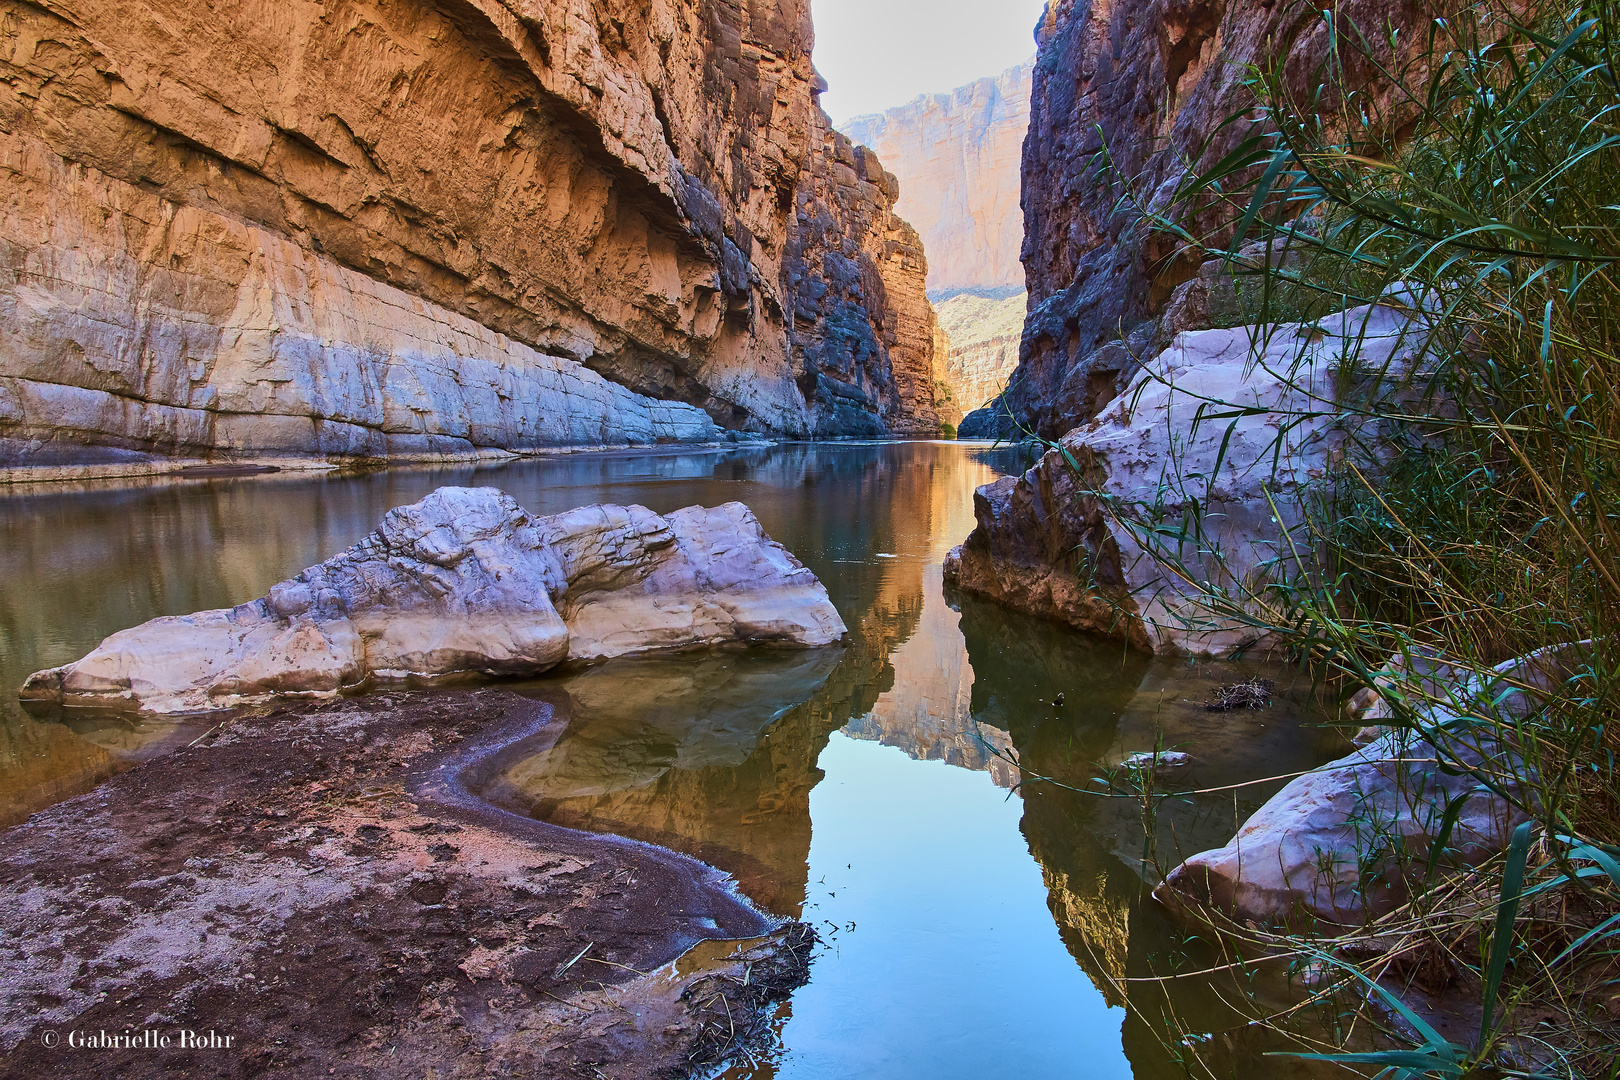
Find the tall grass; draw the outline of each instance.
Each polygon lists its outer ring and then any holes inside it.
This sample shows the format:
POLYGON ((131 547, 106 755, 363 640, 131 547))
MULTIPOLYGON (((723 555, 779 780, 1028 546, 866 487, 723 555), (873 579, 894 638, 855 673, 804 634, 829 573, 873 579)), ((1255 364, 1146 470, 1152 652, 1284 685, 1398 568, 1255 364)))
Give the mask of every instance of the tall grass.
POLYGON ((1518 786, 1502 784, 1501 760, 1471 765, 1434 740, 1442 761, 1519 804, 1533 822, 1503 855, 1482 868, 1449 871, 1433 858, 1410 870, 1434 886, 1360 936, 1378 949, 1277 938, 1272 943, 1341 968, 1347 988, 1402 970, 1403 957, 1424 953, 1477 989, 1485 1018, 1475 1037, 1450 1041, 1413 1014, 1404 1019, 1412 1047, 1328 1056, 1401 1076, 1459 1076, 1488 1065, 1517 1075, 1616 1076, 1620 1039, 1590 1004, 1620 992, 1620 647, 1620 67, 1620 0, 1563 0, 1539 5, 1472 4, 1436 12, 1419 40, 1405 41, 1391 28, 1358 27, 1323 9, 1331 48, 1311 88, 1290 84, 1280 63, 1247 72, 1258 109, 1229 120, 1237 148, 1183 183, 1176 212, 1149 220, 1197 254, 1224 259, 1264 344, 1281 325, 1369 304, 1401 307, 1418 330, 1422 356, 1402 369, 1361 370, 1348 362, 1333 409, 1361 431, 1373 419, 1382 435, 1378 452, 1348 457, 1308 508, 1311 558, 1281 561, 1263 594, 1209 597, 1215 614, 1262 623, 1328 676, 1381 691, 1394 726, 1434 735, 1435 689, 1387 664, 1388 657, 1440 653, 1461 672, 1484 675, 1505 659, 1564 645, 1566 662, 1550 688, 1515 677, 1499 687, 1537 690, 1530 716, 1505 708, 1501 696, 1464 702, 1462 721, 1506 748, 1518 786), (1563 1011, 1556 1038, 1523 1029, 1513 1014, 1534 1004, 1563 1011))

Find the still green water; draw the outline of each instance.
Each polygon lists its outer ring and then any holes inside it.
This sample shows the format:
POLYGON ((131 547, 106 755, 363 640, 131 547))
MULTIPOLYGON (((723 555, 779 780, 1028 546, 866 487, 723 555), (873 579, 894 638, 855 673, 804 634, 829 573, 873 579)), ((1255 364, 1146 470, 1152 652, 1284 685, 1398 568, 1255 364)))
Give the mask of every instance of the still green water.
MULTIPOLYGON (((565 709, 570 728, 550 752, 516 764, 489 797, 564 825, 627 834, 692 853, 728 870, 762 909, 816 923, 824 938, 808 984, 780 1009, 774 1053, 731 1074, 758 1077, 1166 1077, 1183 1075, 1154 1029, 1169 1007, 1196 1031, 1222 1030, 1236 1021, 1210 993, 1129 981, 1164 972, 1182 942, 1142 883, 1182 854, 1220 843, 1272 787, 1167 802, 1150 849, 1134 802, 1085 796, 1032 775, 1085 787, 1100 769, 1159 741, 1196 757, 1185 786, 1207 787, 1306 768, 1333 756, 1340 744, 1318 725, 1308 686, 1288 687, 1268 712, 1211 714, 1200 705, 1215 685, 1255 673, 1255 667, 1154 661, 944 589, 943 555, 971 531, 973 488, 1024 466, 1017 451, 958 443, 799 444, 725 451, 576 456, 486 468, 402 470, 352 477, 273 476, 78 490, 42 487, 0 499, 0 685, 14 689, 30 671, 76 659, 109 633, 154 616, 236 604, 361 538, 386 511, 447 484, 499 486, 541 515, 595 502, 641 503, 657 511, 740 500, 825 583, 852 633, 845 647, 794 653, 720 653, 607 663, 518 686, 565 709)), ((111 772, 194 737, 195 725, 82 716, 46 721, 26 715, 7 692, 0 707, 0 825, 89 788, 111 772)), ((1288 1074, 1242 1040, 1223 1035, 1217 1053, 1244 1077, 1288 1074)))

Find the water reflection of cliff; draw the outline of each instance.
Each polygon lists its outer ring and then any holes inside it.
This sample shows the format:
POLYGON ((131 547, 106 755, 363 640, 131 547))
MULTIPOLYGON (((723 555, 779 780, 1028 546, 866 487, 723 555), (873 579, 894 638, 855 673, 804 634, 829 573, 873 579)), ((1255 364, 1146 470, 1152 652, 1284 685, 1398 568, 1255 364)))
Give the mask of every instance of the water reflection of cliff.
MULTIPOLYGON (((810 835, 809 794, 822 775, 816 764, 831 733, 854 719, 901 715, 886 708, 910 700, 913 715, 926 715, 939 683, 936 674, 912 669, 912 659, 937 646, 928 615, 936 605, 954 623, 955 616, 938 599, 940 545, 971 519, 971 491, 996 473, 970 455, 905 444, 874 448, 785 447, 747 474, 763 486, 749 489, 747 500, 768 530, 820 575, 852 632, 844 649, 805 656, 733 654, 609 664, 550 681, 548 690, 570 716, 569 728, 553 748, 510 769, 498 797, 560 824, 633 836, 693 854, 735 874, 746 894, 773 912, 798 916, 804 904, 810 835)), ((960 637, 951 625, 958 688, 942 692, 966 705, 960 637)))
MULTIPOLYGON (((1021 829, 1042 871, 1051 912, 1067 949, 1111 1004, 1123 1004, 1130 986, 1133 1006, 1125 1025, 1125 1046, 1138 1078, 1183 1075, 1160 1041, 1172 1013, 1194 1031, 1218 1030, 1244 1023, 1202 979, 1183 983, 1127 982, 1167 975, 1185 942, 1149 892, 1159 866, 1166 870, 1188 853, 1225 842, 1238 823, 1281 784, 1243 789, 1236 804, 1231 793, 1171 797, 1159 803, 1151 843, 1138 800, 1106 797, 1095 780, 1130 754, 1162 746, 1192 753, 1194 765, 1165 786, 1182 790, 1217 786, 1314 766, 1333 754, 1336 735, 1309 722, 1318 711, 1308 679, 1292 679, 1287 670, 1266 670, 1280 685, 1279 701, 1263 713, 1215 713, 1203 708, 1217 684, 1257 673, 1254 666, 1155 660, 1080 636, 1058 624, 1017 615, 985 601, 952 596, 961 606, 961 629, 974 676, 970 709, 981 727, 1005 730, 1023 768, 1021 829)), ((1262 1047, 1234 1044, 1217 1053, 1228 1064, 1249 1063, 1262 1047)))

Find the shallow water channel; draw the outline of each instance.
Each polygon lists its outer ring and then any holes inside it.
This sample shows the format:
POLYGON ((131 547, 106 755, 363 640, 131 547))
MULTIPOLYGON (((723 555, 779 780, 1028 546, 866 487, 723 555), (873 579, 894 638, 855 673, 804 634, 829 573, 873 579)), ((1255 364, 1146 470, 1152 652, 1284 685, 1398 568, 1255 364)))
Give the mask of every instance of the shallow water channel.
MULTIPOLYGON (((570 727, 552 750, 515 764, 487 795, 558 824, 630 835, 694 854, 731 872, 759 907, 816 924, 823 937, 810 982, 779 1010, 775 1052, 729 1076, 800 1078, 1170 1077, 1184 1075, 1155 1029, 1168 1009, 1195 1031, 1216 1031, 1235 1022, 1214 996, 1142 981, 1174 965, 1182 940, 1141 882, 1187 853, 1218 844, 1280 783, 1166 802, 1149 845, 1135 802, 1076 793, 1034 775, 1082 787, 1128 754, 1160 744, 1195 756, 1183 787, 1208 787, 1308 768, 1336 754, 1340 736, 1322 727, 1307 684, 1279 670, 1280 700, 1261 713, 1210 713, 1201 706, 1215 685, 1257 673, 1256 666, 1153 660, 944 589, 941 561, 971 531, 973 488, 1024 466, 1017 450, 976 445, 910 442, 570 456, 487 468, 403 469, 358 476, 278 475, 95 487, 38 486, 0 497, 0 809, 0 826, 89 788, 110 773, 196 736, 199 726, 86 715, 41 719, 23 713, 12 692, 30 671, 76 659, 109 633, 154 616, 236 604, 363 537, 386 511, 446 484, 501 486, 539 515, 597 502, 641 503, 657 511, 740 500, 824 582, 852 633, 846 646, 808 652, 722 652, 603 664, 516 686, 567 711, 570 727)), ((1223 1049, 1239 1076, 1286 1076, 1287 1068, 1235 1043, 1223 1049)))

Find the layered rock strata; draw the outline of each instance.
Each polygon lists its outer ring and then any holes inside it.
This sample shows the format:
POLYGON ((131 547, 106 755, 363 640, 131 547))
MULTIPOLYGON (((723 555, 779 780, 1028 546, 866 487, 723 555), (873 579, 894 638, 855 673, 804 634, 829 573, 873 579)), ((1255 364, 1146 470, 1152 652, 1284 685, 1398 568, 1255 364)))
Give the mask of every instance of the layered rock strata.
POLYGON ((840 127, 850 138, 877 151, 899 178, 901 191, 894 210, 918 228, 929 255, 928 289, 933 297, 944 298, 962 290, 1022 287, 1025 275, 1019 260, 1024 227, 1020 201, 1020 166, 1022 146, 1028 125, 1034 64, 1033 60, 943 94, 931 94, 883 113, 853 118, 840 127))
POLYGON ((786 550, 769 539, 743 504, 687 508, 663 518, 640 506, 591 506, 546 518, 531 518, 511 497, 491 488, 442 488, 418 503, 389 511, 380 528, 347 551, 271 588, 267 597, 233 608, 156 619, 111 636, 77 663, 33 674, 22 689, 24 698, 69 704, 135 707, 157 713, 194 711, 257 701, 279 694, 331 695, 369 682, 463 673, 529 676, 568 660, 602 659, 663 649, 734 643, 816 646, 838 641, 846 629, 819 581, 786 550))
POLYGON ((960 293, 936 305, 935 310, 946 339, 945 381, 951 404, 963 413, 969 413, 982 408, 1002 393, 1016 368, 1027 299, 1023 291, 1005 297, 968 292, 960 293))
POLYGON ((947 562, 947 577, 962 588, 1147 650, 1166 654, 1230 655, 1269 644, 1266 583, 1295 574, 1314 549, 1306 522, 1307 500, 1319 488, 1333 462, 1350 453, 1377 455, 1388 446, 1376 424, 1342 424, 1333 405, 1341 389, 1367 371, 1399 374, 1420 351, 1422 337, 1404 311, 1383 305, 1353 309, 1311 325, 1282 325, 1257 345, 1242 328, 1182 332, 1091 425, 1073 430, 1022 477, 1004 477, 975 495, 976 529, 947 562))
POLYGON ((935 399, 937 319, 924 291, 927 266, 919 233, 892 211, 900 187, 894 175, 885 171, 877 155, 831 128, 819 113, 820 152, 812 155, 795 199, 795 220, 784 266, 784 290, 792 299, 790 336, 795 379, 811 411, 811 433, 818 435, 938 434, 940 421, 935 399))
MULTIPOLYGON (((1202 0, 1158 0, 1130 9, 1096 0, 1053 0, 1037 29, 1038 53, 1032 80, 1029 131, 1023 154, 1024 266, 1031 300, 1018 373, 1007 402, 1018 419, 1052 440, 1094 416, 1139 361, 1162 346, 1154 325, 1176 287, 1197 272, 1199 261, 1166 236, 1142 227, 1141 207, 1163 211, 1188 171, 1211 166, 1249 134, 1247 125, 1222 123, 1252 107, 1245 66, 1285 57, 1285 77, 1303 99, 1323 84, 1318 68, 1328 46, 1328 23, 1310 5, 1213 3, 1202 0), (1104 150, 1114 171, 1100 180, 1104 150)), ((1395 40, 1410 49, 1420 40, 1429 9, 1395 0, 1351 0, 1335 7, 1335 18, 1354 22, 1377 50, 1395 40)), ((1385 121, 1392 140, 1409 117, 1392 104, 1394 89, 1374 66, 1350 57, 1342 73, 1348 86, 1364 88, 1369 96, 1358 108, 1385 121)), ((1194 225, 1216 242, 1224 242, 1219 216, 1194 225)), ((982 417, 969 419, 963 430, 993 430, 982 417)), ((1333 87, 1319 109, 1333 113, 1333 87)), ((1400 67, 1384 55, 1385 71, 1400 67)))
MULTIPOLYGON (((117 458, 120 454, 293 454, 331 457, 436 456, 551 446, 715 438, 716 427, 797 435, 829 427, 790 359, 796 276, 786 266, 799 189, 824 148, 807 3, 743 6, 684 0, 582 6, 572 0, 340 3, 234 0, 201 8, 171 0, 0 0, 0 241, 0 450, 12 464, 117 458)), ((875 395, 850 430, 929 411, 932 384, 892 378, 884 350, 858 357, 875 395)), ((842 295, 815 317, 896 325, 910 293, 900 284, 842 295)), ((894 193, 878 184, 872 191, 886 214, 894 193)))

